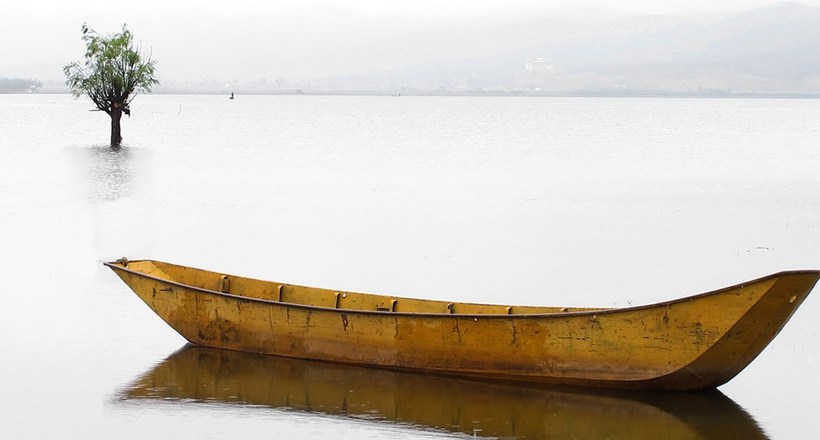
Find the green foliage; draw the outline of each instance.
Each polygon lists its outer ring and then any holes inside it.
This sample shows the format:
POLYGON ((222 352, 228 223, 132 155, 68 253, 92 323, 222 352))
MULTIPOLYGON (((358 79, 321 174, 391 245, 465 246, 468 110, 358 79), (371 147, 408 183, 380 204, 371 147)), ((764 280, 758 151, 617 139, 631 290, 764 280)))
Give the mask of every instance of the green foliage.
POLYGON ((87 47, 84 61, 71 63, 65 66, 66 84, 76 98, 86 93, 98 109, 112 115, 120 112, 130 114, 130 103, 138 92, 151 92, 151 87, 159 83, 154 74, 156 61, 151 60, 150 54, 144 58, 140 53, 139 48, 134 46, 132 34, 124 24, 121 32, 111 35, 101 35, 83 23, 82 30, 82 38, 87 47))

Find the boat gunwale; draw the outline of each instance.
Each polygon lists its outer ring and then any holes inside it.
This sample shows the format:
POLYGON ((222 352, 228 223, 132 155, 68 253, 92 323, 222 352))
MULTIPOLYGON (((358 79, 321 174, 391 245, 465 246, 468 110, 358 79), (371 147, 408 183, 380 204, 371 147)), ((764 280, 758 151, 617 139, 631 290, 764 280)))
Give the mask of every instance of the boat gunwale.
MULTIPOLYGON (((525 318, 545 318, 591 316, 615 314, 663 307, 716 295, 745 287, 749 285, 789 275, 797 275, 812 274, 820 277, 820 270, 789 270, 777 272, 761 277, 715 290, 656 303, 618 308, 587 308, 592 310, 573 311, 546 313, 521 313, 509 314, 489 313, 485 314, 467 313, 423 312, 410 312, 338 308, 270 300, 217 291, 162 278, 139 271, 130 269, 120 261, 103 262, 103 264, 115 271, 119 270, 141 277, 202 293, 238 300, 264 304, 341 313, 386 316, 471 318, 496 319, 525 318)), ((149 259, 129 260, 127 263, 154 262, 206 272, 212 271, 149 259)), ((391 297, 395 299, 414 299, 407 297, 347 291, 351 293, 391 297)), ((235 275, 227 274, 225 275, 262 282, 270 281, 235 275)), ((288 283, 280 283, 285 285, 326 290, 330 289, 305 286, 288 283)), ((461 304, 496 306, 504 306, 501 304, 479 303, 463 303, 461 304)), ((434 301, 447 301, 445 300, 430 300, 434 301)))

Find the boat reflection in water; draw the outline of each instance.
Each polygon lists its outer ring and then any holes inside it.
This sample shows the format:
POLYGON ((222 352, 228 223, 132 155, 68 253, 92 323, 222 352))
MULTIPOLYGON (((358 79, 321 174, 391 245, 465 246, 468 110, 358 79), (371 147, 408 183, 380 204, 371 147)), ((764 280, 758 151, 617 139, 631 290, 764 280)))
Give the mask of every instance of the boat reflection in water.
POLYGON ((700 438, 768 438, 748 413, 719 391, 693 393, 597 392, 590 393, 567 389, 550 389, 481 382, 228 351, 187 345, 135 381, 120 393, 122 399, 178 399, 186 401, 249 404, 376 420, 490 437, 537 438, 605 438, 616 439, 657 438, 695 439, 700 438))

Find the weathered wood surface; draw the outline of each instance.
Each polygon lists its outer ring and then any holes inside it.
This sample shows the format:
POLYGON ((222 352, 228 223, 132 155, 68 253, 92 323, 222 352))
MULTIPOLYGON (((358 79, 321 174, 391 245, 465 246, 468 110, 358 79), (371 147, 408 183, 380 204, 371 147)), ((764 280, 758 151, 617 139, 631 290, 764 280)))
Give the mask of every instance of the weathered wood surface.
POLYGON ((191 343, 203 346, 272 355, 506 381, 640 389, 685 390, 714 388, 730 380, 751 362, 777 334, 820 279, 820 271, 783 272, 721 290, 658 304, 618 309, 513 306, 454 303, 329 290, 245 278, 150 260, 122 261, 107 263, 150 308, 191 343))

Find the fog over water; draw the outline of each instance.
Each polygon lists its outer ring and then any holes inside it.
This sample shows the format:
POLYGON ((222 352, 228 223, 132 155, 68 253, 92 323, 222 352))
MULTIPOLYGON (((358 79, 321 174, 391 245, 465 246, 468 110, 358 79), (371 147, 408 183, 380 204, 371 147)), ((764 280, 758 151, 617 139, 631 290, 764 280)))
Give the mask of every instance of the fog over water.
POLYGON ((232 438, 263 433, 299 438, 698 438, 814 438, 820 384, 814 373, 820 359, 815 318, 820 312, 820 292, 813 292, 765 352, 718 393, 676 396, 610 395, 526 389, 221 353, 190 348, 101 263, 121 257, 157 259, 234 274, 337 289, 459 301, 544 305, 618 307, 658 302, 728 286, 782 270, 820 268, 820 101, 813 99, 757 99, 761 96, 818 96, 820 86, 820 0, 783 3, 764 1, 589 2, 518 0, 502 2, 348 1, 32 1, 0 5, 0 78, 30 78, 45 83, 32 94, 0 94, 0 333, 0 436, 11 438, 232 438), (80 26, 85 22, 102 33, 117 32, 125 22, 158 64, 158 94, 137 97, 123 126, 123 148, 107 147, 109 120, 85 98, 75 100, 64 92, 62 66, 83 56, 80 26), (740 94, 755 99, 715 99, 740 94), (672 94, 712 98, 670 98, 672 94), (594 95, 599 97, 513 95, 594 95))
POLYGON ((61 67, 83 55, 80 26, 85 22, 102 33, 116 32, 126 22, 144 47, 158 61, 159 91, 236 89, 253 90, 336 89, 375 90, 390 89, 433 90, 615 90, 619 87, 642 90, 749 92, 819 91, 820 67, 811 62, 820 21, 820 1, 807 0, 800 3, 752 2, 539 2, 527 0, 508 2, 374 2, 370 1, 312 2, 149 2, 116 3, 87 0, 69 3, 40 1, 5 4, 0 19, 0 77, 32 78, 47 82, 53 89, 63 82, 61 67), (527 78, 526 62, 544 59, 542 78, 527 78), (773 73, 765 66, 781 66, 773 73))

